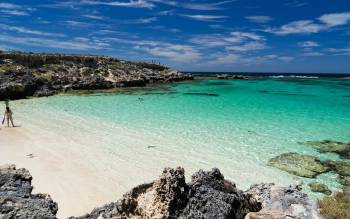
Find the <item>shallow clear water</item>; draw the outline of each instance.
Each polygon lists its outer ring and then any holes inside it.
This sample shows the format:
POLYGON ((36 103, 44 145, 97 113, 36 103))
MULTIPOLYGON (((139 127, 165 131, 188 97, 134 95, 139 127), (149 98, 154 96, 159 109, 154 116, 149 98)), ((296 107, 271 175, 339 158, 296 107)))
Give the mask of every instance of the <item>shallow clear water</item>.
MULTIPOLYGON (((346 142, 350 142, 350 80, 322 79, 286 79, 234 80, 236 81, 207 80, 150 88, 120 90, 114 92, 79 95, 66 95, 17 101, 13 103, 15 114, 22 125, 60 135, 65 139, 60 148, 78 151, 100 174, 120 176, 119 186, 128 190, 131 184, 137 184, 153 178, 159 174, 162 168, 169 166, 174 167, 180 165, 184 167, 189 175, 200 168, 207 169, 217 167, 224 173, 225 177, 236 182, 240 187, 247 188, 251 183, 274 182, 281 184, 290 184, 300 179, 306 182, 311 180, 298 178, 266 165, 269 159, 282 153, 293 151, 317 156, 323 159, 340 159, 336 154, 321 154, 309 147, 297 143, 302 141, 331 139, 346 142)), ((329 173, 318 176, 318 181, 326 183, 335 191, 341 186, 336 182, 336 175, 329 173)))

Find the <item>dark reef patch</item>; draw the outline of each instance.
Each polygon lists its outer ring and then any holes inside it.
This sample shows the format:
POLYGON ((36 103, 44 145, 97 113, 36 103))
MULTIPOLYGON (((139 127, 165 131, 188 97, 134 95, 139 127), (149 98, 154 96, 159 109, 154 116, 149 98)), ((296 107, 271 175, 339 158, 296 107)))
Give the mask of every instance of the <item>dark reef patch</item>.
POLYGON ((184 95, 190 95, 205 96, 209 96, 218 97, 219 95, 220 94, 210 93, 202 93, 188 92, 189 93, 184 93, 184 95))

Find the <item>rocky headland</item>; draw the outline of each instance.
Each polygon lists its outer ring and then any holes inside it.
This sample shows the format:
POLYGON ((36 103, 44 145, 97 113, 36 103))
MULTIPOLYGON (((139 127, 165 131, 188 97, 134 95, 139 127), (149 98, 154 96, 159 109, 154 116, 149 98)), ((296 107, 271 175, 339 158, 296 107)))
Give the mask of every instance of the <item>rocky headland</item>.
MULTIPOLYGON (((283 219, 292 218, 319 218, 316 203, 310 199, 298 186, 280 187, 273 184, 262 184, 254 185, 246 191, 239 190, 235 184, 225 179, 219 170, 204 171, 200 170, 191 177, 191 181, 186 182, 183 168, 174 169, 166 167, 158 179, 150 183, 140 185, 134 188, 117 201, 94 209, 85 215, 77 217, 70 217, 70 219, 92 219, 115 218, 232 218, 258 219, 277 218, 283 219)), ((0 218, 56 218, 58 206, 48 195, 38 194, 32 194, 31 176, 26 169, 16 169, 15 165, 10 166, 0 167, 0 218)))
POLYGON ((0 100, 13 99, 19 99, 31 96, 49 96, 61 92, 69 90, 84 90, 107 89, 119 87, 134 87, 145 86, 149 84, 166 83, 194 79, 191 75, 178 72, 165 66, 143 62, 134 62, 124 61, 114 58, 105 56, 83 55, 49 54, 41 54, 18 52, 8 52, 0 51, 0 100))

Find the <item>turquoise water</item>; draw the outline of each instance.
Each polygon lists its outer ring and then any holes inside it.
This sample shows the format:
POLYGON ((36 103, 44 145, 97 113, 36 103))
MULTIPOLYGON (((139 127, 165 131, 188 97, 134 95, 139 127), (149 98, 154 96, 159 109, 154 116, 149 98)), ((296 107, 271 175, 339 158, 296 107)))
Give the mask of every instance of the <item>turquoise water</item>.
MULTIPOLYGON (((109 92, 103 92, 80 95, 65 95, 16 101, 14 107, 18 121, 24 126, 63 136, 62 149, 78 151, 100 174, 120 176, 119 186, 126 189, 135 181, 140 183, 153 178, 159 174, 161 169, 167 166, 184 166, 189 175, 200 168, 207 169, 218 167, 228 179, 232 180, 245 189, 252 183, 267 182, 275 182, 281 184, 290 184, 300 180, 307 182, 311 180, 296 177, 266 165, 267 161, 271 158, 285 152, 296 152, 314 155, 323 159, 340 160, 336 154, 321 154, 313 149, 297 143, 302 141, 331 139, 346 142, 350 142, 350 80, 322 79, 279 79, 265 78, 267 79, 234 81, 226 80, 206 80, 162 86, 155 88, 128 89, 109 92)), ((336 175, 328 173, 319 176, 317 180, 325 183, 335 190, 341 189, 336 180, 336 175)))

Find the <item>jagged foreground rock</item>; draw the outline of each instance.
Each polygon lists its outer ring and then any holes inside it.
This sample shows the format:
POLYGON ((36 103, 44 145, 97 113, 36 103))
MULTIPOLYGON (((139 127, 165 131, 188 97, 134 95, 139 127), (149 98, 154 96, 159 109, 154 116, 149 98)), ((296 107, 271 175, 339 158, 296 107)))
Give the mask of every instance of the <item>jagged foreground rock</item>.
MULTIPOLYGON (((217 168, 207 172, 201 170, 193 175, 189 183, 185 183, 184 169, 180 167, 176 169, 165 168, 159 179, 151 183, 139 185, 123 196, 120 200, 95 209, 90 213, 80 217, 73 217, 69 219, 98 219, 147 218, 196 218, 261 219, 318 218, 315 204, 297 187, 278 187, 273 184, 263 184, 255 185, 245 192, 238 190, 234 184, 226 180, 217 168)), ((54 218, 58 208, 48 195, 39 194, 35 195, 31 194, 32 189, 31 182, 32 177, 26 169, 17 169, 13 166, 0 168, 0 218, 54 218)))
POLYGON ((10 219, 14 218, 18 219, 39 218, 55 218, 58 208, 57 204, 51 199, 49 195, 39 194, 31 194, 33 188, 31 184, 32 177, 27 170, 23 169, 18 169, 13 165, 7 166, 0 167, 0 219, 10 219))
POLYGON ((121 200, 95 209, 89 214, 79 217, 73 217, 70 219, 91 219, 114 218, 203 218, 262 219, 319 218, 316 208, 316 204, 305 194, 297 187, 278 187, 273 184, 266 184, 254 185, 246 192, 238 190, 234 184, 226 180, 217 168, 207 172, 201 170, 193 175, 191 181, 187 184, 185 183, 184 170, 181 168, 174 169, 166 168, 159 179, 152 183, 139 186, 123 196, 121 200))
POLYGON ((48 96, 65 90, 107 89, 117 87, 130 87, 143 86, 153 83, 162 83, 194 79, 190 75, 181 73, 164 66, 141 62, 131 62, 123 61, 110 57, 103 56, 83 55, 47 54, 39 54, 15 52, 4 52, 0 51, 0 100, 11 99, 20 99, 29 96, 48 96))
POLYGON ((303 219, 311 219, 322 218, 318 213, 316 203, 311 200, 306 194, 302 192, 300 186, 279 187, 272 183, 266 184, 261 184, 253 185, 245 194, 251 194, 258 202, 262 204, 262 208, 258 213, 253 212, 249 213, 244 219, 290 219, 294 218, 303 219))

